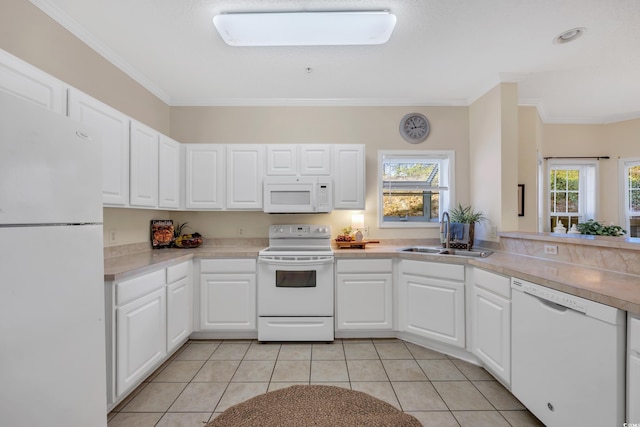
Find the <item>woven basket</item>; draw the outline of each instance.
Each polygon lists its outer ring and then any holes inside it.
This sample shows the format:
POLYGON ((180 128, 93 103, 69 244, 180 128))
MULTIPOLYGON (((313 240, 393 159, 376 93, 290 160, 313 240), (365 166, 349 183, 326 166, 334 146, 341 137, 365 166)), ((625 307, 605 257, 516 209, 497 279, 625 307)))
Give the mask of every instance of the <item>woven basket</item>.
MULTIPOLYGON (((462 241, 454 240, 450 238, 449 247, 452 249, 467 250, 471 250, 473 245, 475 232, 475 223, 469 224, 468 241, 462 241)), ((446 248, 446 242, 442 242, 442 248, 446 248)))

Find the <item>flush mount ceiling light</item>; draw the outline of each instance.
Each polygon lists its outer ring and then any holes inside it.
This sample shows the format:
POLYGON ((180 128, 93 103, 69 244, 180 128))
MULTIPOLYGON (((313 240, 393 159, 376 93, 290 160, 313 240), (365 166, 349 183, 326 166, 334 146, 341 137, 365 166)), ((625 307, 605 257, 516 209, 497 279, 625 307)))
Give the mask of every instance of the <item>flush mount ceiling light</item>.
POLYGON ((578 27, 566 31, 557 36, 554 40, 554 44, 561 44, 570 42, 580 37, 587 29, 583 27, 578 27))
POLYGON ((396 24, 396 16, 388 11, 319 11, 317 12, 276 12, 254 13, 227 13, 214 16, 213 21, 214 25, 226 43, 232 46, 310 46, 333 45, 374 45, 387 43, 396 24))

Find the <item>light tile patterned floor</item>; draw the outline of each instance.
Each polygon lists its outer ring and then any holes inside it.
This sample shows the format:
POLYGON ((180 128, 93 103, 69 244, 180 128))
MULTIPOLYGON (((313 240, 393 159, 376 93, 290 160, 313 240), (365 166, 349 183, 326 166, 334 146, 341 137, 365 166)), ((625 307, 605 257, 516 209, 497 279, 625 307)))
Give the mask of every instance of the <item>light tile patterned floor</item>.
POLYGON ((190 341, 109 414, 108 427, 200 427, 229 407, 259 394, 296 384, 330 384, 368 393, 414 416, 427 427, 476 427, 543 426, 507 390, 482 368, 400 340, 359 339, 355 340, 336 340, 333 344, 317 343, 260 344, 255 341, 226 340, 222 341, 190 341))

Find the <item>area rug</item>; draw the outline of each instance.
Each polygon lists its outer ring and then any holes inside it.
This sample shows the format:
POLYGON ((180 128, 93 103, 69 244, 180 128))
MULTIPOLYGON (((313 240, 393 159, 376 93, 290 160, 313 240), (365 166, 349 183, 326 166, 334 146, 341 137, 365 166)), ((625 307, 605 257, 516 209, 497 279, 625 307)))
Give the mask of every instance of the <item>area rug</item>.
POLYGON ((209 423, 206 427, 353 427, 359 426, 374 427, 421 427, 422 425, 416 418, 399 410, 387 403, 362 392, 354 391, 334 386, 310 385, 296 385, 257 396, 229 408, 209 423))

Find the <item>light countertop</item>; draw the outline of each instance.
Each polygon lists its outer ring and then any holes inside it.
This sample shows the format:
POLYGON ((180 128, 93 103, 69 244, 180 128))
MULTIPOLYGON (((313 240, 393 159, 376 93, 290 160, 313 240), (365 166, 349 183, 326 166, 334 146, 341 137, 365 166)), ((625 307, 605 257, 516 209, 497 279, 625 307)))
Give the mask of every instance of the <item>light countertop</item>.
MULTIPOLYGON (((512 276, 634 313, 640 315, 640 276, 580 265, 575 263, 556 261, 533 256, 496 251, 487 258, 469 258, 427 254, 402 252, 398 250, 409 245, 387 244, 369 244, 366 249, 334 249, 336 259, 345 258, 376 258, 383 257, 463 264, 474 266, 507 276, 512 276)), ((193 249, 151 249, 119 254, 115 251, 105 258, 104 273, 106 281, 120 281, 139 274, 176 264, 194 258, 216 258, 257 257, 259 251, 267 246, 262 241, 249 242, 242 246, 228 245, 206 245, 193 249)))

